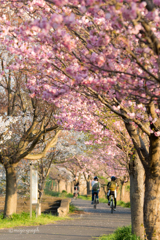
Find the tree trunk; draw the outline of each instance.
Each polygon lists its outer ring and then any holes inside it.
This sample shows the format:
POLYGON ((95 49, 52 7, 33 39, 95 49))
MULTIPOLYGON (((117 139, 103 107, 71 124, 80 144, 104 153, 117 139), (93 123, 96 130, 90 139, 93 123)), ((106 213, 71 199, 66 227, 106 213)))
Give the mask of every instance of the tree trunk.
POLYGON ((53 179, 51 182, 51 189, 53 192, 53 179))
POLYGON ((130 191, 131 211, 131 217, 132 233, 135 233, 136 235, 141 237, 141 239, 144 239, 144 233, 143 214, 144 194, 144 169, 142 164, 136 151, 133 157, 130 162, 130 191))
POLYGON ((71 182, 71 193, 74 194, 74 182, 71 182))
POLYGON ((159 138, 157 138, 153 135, 152 134, 150 141, 149 162, 148 167, 146 170, 145 188, 144 209, 144 223, 146 234, 147 239, 150 240, 156 240, 160 239, 160 157, 160 143, 159 138))
POLYGON ((60 180, 58 180, 58 192, 60 192, 60 180))
POLYGON ((43 191, 44 192, 44 184, 43 183, 41 183, 42 185, 39 186, 39 197, 38 197, 38 216, 41 215, 41 202, 42 202, 43 191), (42 186, 43 185, 43 186, 42 186))
POLYGON ((123 179, 121 182, 120 180, 119 192, 120 190, 120 202, 122 199, 122 191, 124 183, 123 179))
MULTIPOLYGON (((41 215, 41 208, 42 198, 44 191, 46 177, 43 177, 41 180, 41 181, 38 188, 39 188, 39 192, 38 203, 38 216, 41 215)), ((53 190, 53 181, 52 179, 51 190, 53 190)))
POLYGON ((90 195, 90 181, 87 181, 87 195, 90 195))
POLYGON ((9 164, 5 167, 6 173, 6 192, 5 201, 4 216, 7 217, 13 214, 14 213, 16 213, 17 207, 17 187, 16 176, 16 172, 15 167, 17 167, 13 164, 9 164))

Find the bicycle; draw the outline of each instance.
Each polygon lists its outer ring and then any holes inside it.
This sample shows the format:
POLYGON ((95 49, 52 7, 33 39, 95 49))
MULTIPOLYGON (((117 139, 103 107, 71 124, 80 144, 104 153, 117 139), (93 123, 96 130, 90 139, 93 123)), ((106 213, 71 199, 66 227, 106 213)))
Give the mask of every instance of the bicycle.
POLYGON ((97 195, 98 194, 94 193, 94 203, 93 201, 94 205, 94 209, 96 209, 97 201, 96 197, 97 195))
POLYGON ((113 213, 114 209, 113 196, 114 195, 111 195, 110 204, 111 209, 111 213, 113 213))
POLYGON ((78 190, 78 186, 75 186, 74 189, 74 199, 76 200, 78 196, 79 191, 78 190))

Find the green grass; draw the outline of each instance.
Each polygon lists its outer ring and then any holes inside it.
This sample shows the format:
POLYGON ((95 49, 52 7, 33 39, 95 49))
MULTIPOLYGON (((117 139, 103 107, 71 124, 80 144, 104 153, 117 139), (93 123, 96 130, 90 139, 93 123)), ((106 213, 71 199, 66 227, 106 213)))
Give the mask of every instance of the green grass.
MULTIPOLYGON (((61 193, 57 192, 54 192, 50 190, 45 190, 45 194, 48 195, 56 197, 61 197, 68 198, 66 197, 72 198, 73 196, 73 194, 69 193, 68 195, 66 191, 65 191, 61 193)), ((126 207, 126 208, 130 208, 130 202, 124 203, 126 202, 121 201, 117 201, 117 206, 126 207)), ((82 195, 78 196, 78 198, 83 200, 87 200, 91 201, 91 196, 85 195, 82 195)), ((99 202, 104 203, 108 203, 108 202, 107 198, 101 198, 100 197, 99 202)))
POLYGON ((69 193, 65 192, 67 191, 62 191, 62 193, 58 192, 55 192, 51 190, 45 189, 44 191, 45 195, 48 195, 56 197, 68 198, 66 197, 72 198, 73 196, 73 194, 69 193))
POLYGON ((52 223, 56 223, 55 222, 60 220, 69 219, 69 217, 63 217, 54 216, 50 214, 44 214, 42 213, 40 217, 39 215, 36 219, 36 215, 34 211, 32 213, 32 218, 30 218, 30 213, 23 212, 20 214, 13 214, 9 217, 8 218, 4 218, 3 214, 0 214, 0 229, 5 228, 11 228, 19 226, 31 226, 44 225, 52 223))
POLYGON ((135 235, 131 233, 131 226, 126 226, 128 227, 121 227, 116 230, 113 234, 105 235, 100 236, 102 237, 97 238, 97 240, 140 240, 140 238, 135 235))
POLYGON ((104 203, 108 203, 108 199, 106 198, 101 198, 100 197, 99 202, 104 203))
POLYGON ((76 211, 82 211, 80 209, 75 206, 71 203, 70 204, 69 209, 69 213, 74 213, 76 211))
MULTIPOLYGON (((87 200, 91 201, 91 196, 81 195, 79 196, 78 197, 78 198, 83 200, 87 200)), ((101 198, 100 197, 99 202, 105 203, 108 203, 108 200, 105 198, 101 198)))
POLYGON ((86 200, 90 200, 91 202, 91 196, 83 195, 78 196, 79 199, 86 200))
MULTIPOLYGON (((121 201, 117 201, 117 206, 122 206, 123 207, 130 208, 130 202, 124 203, 126 202, 121 201)), ((91 202, 91 196, 88 196, 85 195, 77 197, 84 200, 90 200, 91 202)), ((108 203, 108 199, 106 198, 101 198, 100 197, 99 202, 104 203, 108 203)))
MULTIPOLYGON (((80 199, 85 200, 90 200, 91 202, 91 196, 81 195, 77 197, 80 199)), ((108 203, 108 200, 105 198, 101 198, 100 197, 99 202, 104 203, 108 203)))
POLYGON ((117 204, 118 206, 127 207, 125 208, 130 208, 131 206, 130 207, 130 202, 124 203, 126 202, 120 201, 118 201, 117 204))

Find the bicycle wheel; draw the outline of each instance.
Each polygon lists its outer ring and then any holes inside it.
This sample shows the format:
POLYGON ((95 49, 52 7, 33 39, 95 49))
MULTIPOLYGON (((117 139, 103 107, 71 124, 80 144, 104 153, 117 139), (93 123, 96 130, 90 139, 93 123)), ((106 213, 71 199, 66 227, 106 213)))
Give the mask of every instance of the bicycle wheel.
POLYGON ((113 213, 114 208, 113 203, 113 199, 111 199, 111 206, 110 204, 111 208, 111 213, 113 213))
POLYGON ((96 194, 94 194, 94 209, 96 209, 96 194))

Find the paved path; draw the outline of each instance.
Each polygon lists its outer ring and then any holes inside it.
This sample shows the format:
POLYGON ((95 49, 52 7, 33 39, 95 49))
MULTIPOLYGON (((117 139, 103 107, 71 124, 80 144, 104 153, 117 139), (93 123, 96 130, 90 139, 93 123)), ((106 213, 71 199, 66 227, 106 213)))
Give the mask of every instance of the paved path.
POLYGON ((127 208, 117 207, 117 211, 112 214, 110 213, 110 209, 107 204, 101 203, 98 205, 97 209, 93 209, 93 205, 90 204, 90 201, 80 200, 82 199, 72 200, 72 201, 76 206, 85 211, 85 214, 76 215, 72 215, 72 219, 68 220, 60 221, 50 225, 44 225, 33 227, 21 227, 14 229, 0 230, 0 240, 49 240, 92 240, 99 236, 103 234, 109 234, 113 232, 117 227, 130 225, 131 220, 130 211, 131 210, 127 208))

